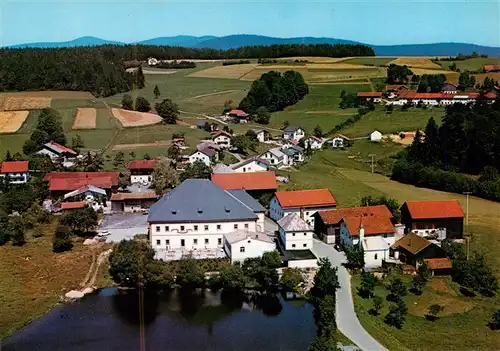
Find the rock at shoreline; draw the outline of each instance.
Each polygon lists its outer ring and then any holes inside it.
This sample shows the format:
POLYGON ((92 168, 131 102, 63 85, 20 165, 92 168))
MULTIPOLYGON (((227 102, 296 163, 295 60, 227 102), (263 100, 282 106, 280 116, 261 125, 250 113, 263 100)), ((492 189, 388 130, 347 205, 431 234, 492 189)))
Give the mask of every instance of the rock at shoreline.
POLYGON ((65 296, 66 298, 71 299, 79 299, 84 297, 84 293, 80 291, 72 290, 65 294, 65 296))
POLYGON ((86 239, 83 243, 83 245, 94 245, 98 243, 98 241, 94 239, 86 239))
POLYGON ((84 289, 83 288, 82 293, 85 295, 92 293, 94 290, 93 288, 89 287, 88 287, 84 289))

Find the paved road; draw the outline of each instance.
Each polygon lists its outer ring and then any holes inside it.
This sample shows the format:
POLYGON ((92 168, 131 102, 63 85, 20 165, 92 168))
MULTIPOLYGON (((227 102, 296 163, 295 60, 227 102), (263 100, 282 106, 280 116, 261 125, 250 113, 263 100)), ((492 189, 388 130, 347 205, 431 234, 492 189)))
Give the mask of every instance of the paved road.
POLYGON ((147 233, 147 215, 139 214, 117 214, 113 215, 105 215, 103 221, 99 227, 99 231, 106 230, 111 234, 107 237, 107 242, 118 242, 122 240, 130 240, 137 234, 142 234, 147 233))
POLYGON ((327 257, 334 266, 338 267, 338 275, 340 286, 341 286, 336 295, 336 321, 338 329, 347 337, 363 350, 372 351, 387 350, 373 338, 366 331, 361 325, 354 310, 354 306, 351 293, 350 276, 347 270, 340 264, 345 261, 344 254, 335 250, 333 247, 315 239, 313 246, 313 252, 319 257, 327 257))

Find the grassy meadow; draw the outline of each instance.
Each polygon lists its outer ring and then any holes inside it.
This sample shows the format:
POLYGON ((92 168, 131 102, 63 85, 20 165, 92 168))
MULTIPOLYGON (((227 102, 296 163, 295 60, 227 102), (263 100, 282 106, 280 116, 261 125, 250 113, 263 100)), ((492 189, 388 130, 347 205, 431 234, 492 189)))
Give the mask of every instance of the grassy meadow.
POLYGON ((473 58, 462 61, 438 61, 437 63, 444 69, 448 70, 450 65, 454 63, 461 72, 466 70, 473 71, 481 70, 484 65, 500 65, 500 58, 473 58))

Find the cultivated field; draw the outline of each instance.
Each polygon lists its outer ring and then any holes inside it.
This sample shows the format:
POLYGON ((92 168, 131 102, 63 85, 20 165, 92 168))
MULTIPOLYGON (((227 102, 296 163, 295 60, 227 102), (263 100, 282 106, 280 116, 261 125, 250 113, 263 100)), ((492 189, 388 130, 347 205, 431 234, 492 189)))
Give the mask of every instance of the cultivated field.
POLYGON ((92 129, 96 128, 96 119, 97 113, 95 108, 79 108, 78 107, 76 116, 73 125, 73 129, 92 129))
POLYGON ((55 99, 95 99, 93 95, 89 92, 77 91, 26 91, 22 92, 16 92, 0 93, 0 98, 1 96, 22 97, 47 97, 55 99))
POLYGON ((341 61, 346 64, 357 64, 361 65, 380 66, 384 66, 388 64, 390 62, 394 60, 394 58, 380 57, 359 57, 355 58, 352 58, 341 61))
POLYGON ((112 113, 115 118, 117 118, 124 127, 135 127, 151 125, 160 123, 163 119, 161 117, 153 113, 147 113, 132 111, 116 108, 112 108, 112 113))
POLYGON ((255 68, 258 64, 242 64, 240 65, 216 66, 192 73, 188 75, 189 77, 208 78, 215 78, 236 79, 240 79, 255 68))
POLYGON ((162 140, 152 143, 146 143, 124 144, 117 144, 113 146, 113 150, 115 151, 126 150, 132 150, 138 148, 149 148, 162 147, 166 147, 170 146, 171 142, 171 140, 162 140))
POLYGON ((4 111, 0 113, 0 133, 14 133, 18 131, 29 115, 29 111, 4 111))
POLYGON ((42 109, 50 106, 51 98, 49 97, 26 97, 12 96, 8 96, 3 99, 3 103, 0 107, 0 110, 7 111, 32 110, 37 109, 42 109))
POLYGON ((405 66, 421 68, 436 69, 441 69, 441 66, 431 61, 431 58, 427 57, 400 57, 390 62, 387 64, 407 65, 405 66))
POLYGON ((472 58, 467 60, 459 61, 438 61, 439 65, 444 69, 449 69, 449 65, 450 67, 454 62, 458 69, 462 71, 468 70, 470 71, 474 71, 482 69, 484 65, 500 65, 500 58, 472 58))
POLYGON ((288 60, 293 61, 298 60, 307 61, 310 63, 333 63, 347 60, 348 58, 342 58, 322 57, 302 56, 298 57, 288 57, 277 59, 280 60, 288 60))

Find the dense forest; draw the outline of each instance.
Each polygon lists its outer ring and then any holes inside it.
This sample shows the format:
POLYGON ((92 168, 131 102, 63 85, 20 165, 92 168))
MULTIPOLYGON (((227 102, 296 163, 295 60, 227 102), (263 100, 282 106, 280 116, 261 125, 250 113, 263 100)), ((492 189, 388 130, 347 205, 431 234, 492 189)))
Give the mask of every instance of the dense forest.
POLYGON ((500 99, 491 104, 479 102, 471 106, 456 104, 447 107, 441 126, 439 128, 433 118, 430 119, 423 134, 418 131, 413 144, 401 154, 401 158, 394 165, 392 177, 397 180, 446 191, 461 192, 470 191, 479 196, 494 200, 500 201, 500 179, 499 175, 500 167, 500 99))
POLYGON ((295 104, 302 99, 309 93, 309 89, 302 76, 299 72, 293 71, 288 71, 283 74, 275 71, 271 71, 263 74, 258 80, 254 81, 246 97, 240 103, 238 108, 243 110, 251 114, 256 113, 259 107, 264 107, 270 112, 280 111, 287 107, 295 104))
POLYGON ((134 86, 141 86, 141 82, 136 81, 138 76, 124 71, 131 65, 126 63, 143 61, 150 57, 154 57, 161 60, 172 59, 228 59, 273 58, 292 56, 325 56, 336 57, 359 56, 375 56, 372 48, 362 45, 334 45, 288 45, 252 46, 229 50, 197 49, 163 46, 128 45, 121 46, 115 45, 107 45, 92 47, 56 48, 47 49, 35 48, 13 49, 6 48, 0 49, 0 91, 55 90, 75 90, 88 91, 97 96, 107 96, 130 90, 134 86))

